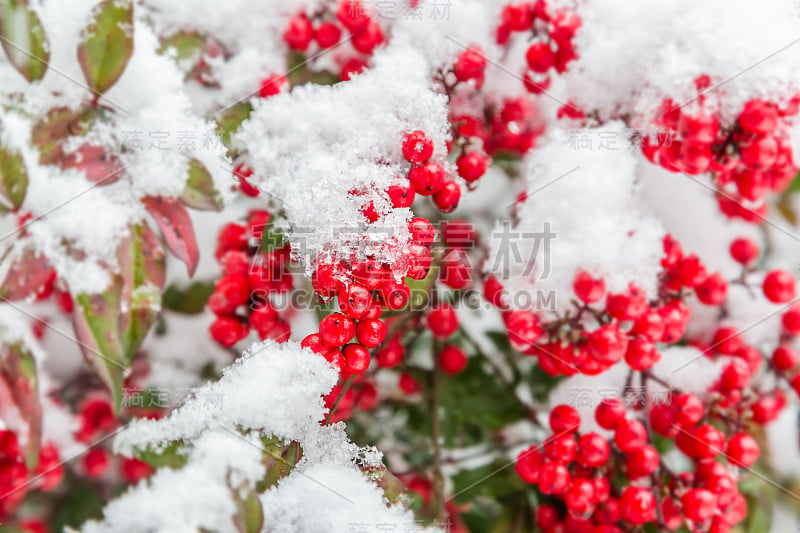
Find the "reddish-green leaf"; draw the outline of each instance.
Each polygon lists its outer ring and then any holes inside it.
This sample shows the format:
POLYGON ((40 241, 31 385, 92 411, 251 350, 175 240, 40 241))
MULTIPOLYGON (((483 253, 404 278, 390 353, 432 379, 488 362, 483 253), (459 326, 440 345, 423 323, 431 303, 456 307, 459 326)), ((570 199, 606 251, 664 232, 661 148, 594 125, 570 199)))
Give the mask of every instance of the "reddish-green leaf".
POLYGON ((133 52, 133 39, 134 25, 132 0, 104 0, 97 5, 93 11, 89 25, 85 28, 82 41, 78 47, 78 59, 88 86, 97 93, 104 93, 120 78, 133 52))
POLYGON ((46 258, 28 249, 17 251, 13 248, 3 259, 0 263, 0 269, 3 273, 2 285, 0 283, 0 297, 13 301, 25 299, 33 294, 41 287, 46 284, 54 272, 46 258))
POLYGON ((0 345, 0 373, 22 418, 28 425, 26 448, 26 463, 29 469, 35 467, 38 461, 42 429, 42 415, 38 392, 38 383, 35 358, 21 343, 0 345))
POLYGON ((75 297, 75 306, 73 314, 73 324, 79 345, 85 358, 96 371, 111 392, 115 412, 121 407, 124 374, 127 367, 125 355, 119 331, 119 313, 123 283, 120 276, 113 276, 110 287, 102 294, 80 294, 75 297))
POLYGON ((0 35, 2 39, 2 46, 12 66, 29 81, 40 80, 46 72, 50 57, 49 44, 39 17, 29 4, 28 0, 3 0, 0 9, 0 35))
POLYGON ((147 197, 141 200, 145 207, 157 223, 171 252, 185 263, 190 277, 194 275, 199 259, 199 250, 191 220, 187 210, 180 202, 172 198, 158 197, 147 197))
POLYGON ((28 177, 26 168, 23 160, 20 154, 12 151, 5 147, 0 147, 0 201, 3 207, 9 209, 18 209, 22 204, 26 195, 28 184, 28 177))
POLYGON ((166 277, 166 260, 165 253, 157 237, 146 223, 133 225, 130 229, 130 236, 121 243, 118 249, 118 256, 123 282, 122 297, 123 301, 120 325, 122 342, 125 355, 126 364, 129 365, 156 320, 161 307, 161 299, 166 277))
POLYGON ((221 211, 224 205, 220 194, 216 189, 212 177, 204 165, 196 159, 192 158, 189 162, 187 179, 184 191, 179 199, 186 205, 192 209, 211 211, 221 211))

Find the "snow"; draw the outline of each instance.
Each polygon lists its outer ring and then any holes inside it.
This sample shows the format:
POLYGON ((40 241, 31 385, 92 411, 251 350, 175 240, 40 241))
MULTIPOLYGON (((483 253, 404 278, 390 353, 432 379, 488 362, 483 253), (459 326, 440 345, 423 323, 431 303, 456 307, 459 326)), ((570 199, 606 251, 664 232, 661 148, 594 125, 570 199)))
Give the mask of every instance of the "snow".
POLYGON ((314 261, 330 259, 334 254, 347 258, 379 253, 391 264, 398 260, 408 239, 407 223, 411 215, 410 209, 392 209, 387 195, 382 191, 409 167, 400 151, 405 132, 423 130, 434 143, 434 160, 444 161, 448 130, 445 96, 433 93, 425 59, 400 41, 375 57, 375 68, 348 82, 331 87, 307 85, 258 103, 250 120, 244 123, 234 142, 247 153, 247 159, 264 194, 284 209, 292 230, 289 240, 309 273, 314 261), (386 216, 369 225, 359 209, 370 201, 374 201, 376 210, 386 216), (381 246, 388 241, 393 241, 393 247, 381 246), (353 195, 352 190, 363 191, 363 195, 353 195))
POLYGON ((234 531, 231 519, 235 509, 230 488, 252 488, 264 474, 261 445, 257 435, 269 435, 298 442, 303 450, 302 459, 289 475, 260 497, 269 531, 351 531, 353 522, 388 523, 411 530, 417 530, 410 512, 399 506, 387 506, 382 491, 359 472, 359 466, 380 466, 381 456, 374 448, 360 449, 346 438, 343 424, 319 425, 326 411, 321 398, 336 383, 338 374, 324 359, 294 343, 278 344, 268 341, 253 346, 235 363, 226 369, 218 382, 208 383, 168 417, 159 421, 140 419, 133 422, 115 438, 115 451, 126 454, 148 447, 156 450, 172 441, 181 441, 183 449, 189 449, 187 464, 178 470, 160 469, 150 480, 139 484, 107 506, 102 521, 88 522, 81 531, 85 533, 99 533, 115 531, 193 531, 202 526, 215 531, 234 531))
POLYGON ((591 142, 586 149, 577 144, 567 131, 556 130, 537 148, 528 155, 525 181, 526 201, 516 205, 517 224, 511 225, 509 221, 498 221, 490 237, 490 255, 484 270, 495 274, 510 291, 510 305, 517 307, 552 301, 554 310, 562 312, 571 306, 572 293, 571 284, 577 270, 584 269, 604 278, 609 292, 623 291, 633 281, 650 296, 655 295, 662 251, 663 230, 657 219, 647 212, 641 200, 637 176, 637 161, 631 149, 623 147, 627 132, 620 123, 610 123, 601 128, 582 132, 591 142), (616 148, 603 148, 609 136, 617 140, 616 148))
POLYGON ((664 97, 671 97, 679 103, 687 103, 697 96, 693 80, 704 73, 711 76, 714 100, 718 98, 724 124, 736 115, 746 100, 760 96, 778 100, 790 98, 800 87, 800 75, 795 66, 800 56, 797 26, 800 9, 794 0, 778 0, 758 4, 744 0, 711 0, 700 2, 686 0, 652 3, 642 3, 635 0, 609 0, 601 2, 579 2, 578 12, 583 21, 575 42, 579 58, 564 77, 564 90, 552 91, 565 99, 573 100, 586 111, 597 110, 603 120, 630 113, 639 126, 653 116, 664 97))

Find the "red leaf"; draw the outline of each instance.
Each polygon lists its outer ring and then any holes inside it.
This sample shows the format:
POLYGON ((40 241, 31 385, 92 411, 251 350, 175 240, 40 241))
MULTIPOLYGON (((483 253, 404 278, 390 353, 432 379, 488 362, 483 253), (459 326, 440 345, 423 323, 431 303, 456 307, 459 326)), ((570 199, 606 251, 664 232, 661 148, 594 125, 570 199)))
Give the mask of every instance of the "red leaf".
POLYGON ((142 203, 157 223, 171 252, 186 264, 190 277, 194 276, 199 260, 199 251, 190 216, 185 207, 173 198, 165 198, 160 197, 146 197, 142 199, 142 203))
POLYGON ((36 292, 49 281, 54 271, 45 257, 41 256, 30 250, 23 250, 21 254, 17 254, 12 250, 11 254, 3 260, 11 262, 0 285, 0 297, 13 301, 25 299, 36 292))

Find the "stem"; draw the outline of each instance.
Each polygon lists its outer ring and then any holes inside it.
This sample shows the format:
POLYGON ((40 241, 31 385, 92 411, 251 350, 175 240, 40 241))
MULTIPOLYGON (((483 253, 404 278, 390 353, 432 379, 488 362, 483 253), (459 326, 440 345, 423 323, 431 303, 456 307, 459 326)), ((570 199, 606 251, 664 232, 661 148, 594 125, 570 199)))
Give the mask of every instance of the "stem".
POLYGON ((441 468, 442 464, 440 440, 441 434, 441 430, 438 409, 440 398, 441 370, 438 363, 438 357, 441 347, 439 341, 434 344, 434 365, 431 378, 430 408, 431 416, 431 435, 433 446, 433 515, 437 523, 444 523, 445 518, 444 497, 444 477, 441 468))
POLYGON ((336 411, 341 401, 353 383, 355 379, 356 375, 351 375, 345 382, 342 388, 330 410, 323 421, 323 425, 328 424, 336 411))

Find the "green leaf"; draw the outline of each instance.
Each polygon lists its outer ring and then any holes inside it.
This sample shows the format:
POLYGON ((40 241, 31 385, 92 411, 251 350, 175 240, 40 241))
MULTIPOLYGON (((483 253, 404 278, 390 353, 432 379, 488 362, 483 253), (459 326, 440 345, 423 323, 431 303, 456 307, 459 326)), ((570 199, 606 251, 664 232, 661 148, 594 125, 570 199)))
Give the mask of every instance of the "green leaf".
POLYGON ((240 496, 233 490, 235 500, 237 504, 237 514, 234 518, 234 523, 240 533, 257 533, 261 531, 264 520, 263 508, 256 492, 250 491, 243 497, 240 496))
POLYGON ((231 138, 233 134, 245 120, 249 119, 252 112, 252 107, 250 103, 246 102, 242 102, 234 105, 224 110, 221 114, 216 117, 216 131, 222 143, 229 151, 229 155, 233 155, 231 152, 231 138))
POLYGON ((26 464, 29 469, 34 468, 38 462, 42 430, 42 412, 39 400, 36 362, 31 352, 23 344, 16 343, 14 344, 0 346, 0 375, 10 391, 15 404, 22 418, 28 425, 28 429, 26 449, 26 464))
POLYGON ((302 85, 306 83, 311 79, 307 65, 307 60, 304 53, 297 51, 290 51, 288 58, 288 66, 286 75, 289 80, 292 87, 302 85))
POLYGON ((161 295, 163 291, 166 277, 166 258, 165 253, 157 237, 145 222, 130 227, 130 236, 121 243, 118 249, 118 261, 121 266, 121 273, 123 281, 122 295, 124 312, 120 320, 121 336, 125 358, 126 366, 130 364, 149 331, 156 321, 161 308, 161 295))
POLYGON ((302 449, 298 442, 292 441, 287 444, 281 439, 275 437, 263 436, 262 440, 264 447, 264 451, 262 461, 266 467, 266 472, 264 478, 257 483, 256 489, 260 494, 276 484, 281 479, 290 474, 292 470, 302 456, 302 449))
POLYGON ((221 211, 224 206, 221 195, 216 189, 211 175, 203 164, 198 160, 193 158, 189 160, 188 172, 188 176, 185 187, 180 199, 186 206, 194 209, 208 211, 221 211))
POLYGON ((162 296, 162 308, 182 314, 197 314, 203 312, 207 302, 214 289, 214 281, 198 281, 193 283, 186 288, 180 288, 174 285, 170 285, 166 290, 162 296))
POLYGON ((275 221, 280 214, 271 216, 267 224, 263 230, 261 244, 261 250, 263 254, 268 254, 275 250, 281 249, 285 246, 285 242, 283 234, 275 229, 274 226, 275 221))
POLYGON ((3 207, 17 209, 21 206, 26 196, 28 184, 28 177, 26 168, 23 159, 21 155, 4 147, 0 147, 0 201, 2 201, 3 207))
POLYGON ((64 141, 73 136, 83 136, 87 133, 98 116, 99 111, 91 107, 75 110, 64 107, 58 107, 50 110, 45 117, 32 127, 31 142, 39 148, 39 162, 44 165, 63 163, 66 155, 63 149, 64 141))
POLYGON ((110 390, 112 397, 112 402, 115 412, 119 411, 122 401, 122 390, 125 371, 127 367, 125 354, 119 331, 118 314, 120 307, 123 282, 119 276, 113 276, 111 286, 102 294, 78 294, 75 298, 75 307, 73 313, 73 324, 79 344, 84 356, 110 390))
POLYGON ((107 91, 121 76, 133 52, 133 38, 134 24, 132 0, 104 0, 93 9, 91 21, 84 31, 83 40, 78 47, 78 59, 87 83, 92 90, 101 94, 107 91))
POLYGON ((174 50, 174 59, 181 65, 189 63, 192 68, 202 57, 205 45, 205 38, 197 32, 182 31, 165 38, 161 40, 161 45, 157 53, 164 54, 174 50))
POLYGON ((519 404, 505 387, 493 376, 485 373, 478 358, 471 358, 469 363, 462 373, 444 380, 441 386, 441 408, 446 415, 442 419, 442 432, 447 446, 476 444, 490 437, 487 432, 495 431, 529 416, 529 412, 519 404))
POLYGON ((172 253, 185 264, 190 277, 194 276, 199 260, 199 249, 191 219, 188 212, 184 206, 172 197, 150 196, 141 199, 141 202, 158 225, 167 246, 172 253))
POLYGON ((317 72, 311 75, 311 82, 315 84, 322 85, 333 85, 341 81, 339 76, 327 70, 322 70, 324 71, 317 72))
POLYGON ((39 17, 29 4, 28 0, 2 0, 2 6, 0 10, 0 34, 3 48, 9 61, 16 70, 30 82, 40 80, 46 72, 50 57, 49 44, 39 17))
POLYGON ((137 449, 134 455, 139 459, 145 462, 154 468, 165 468, 178 469, 185 465, 187 461, 187 455, 183 441, 176 440, 171 442, 166 446, 157 449, 149 448, 143 450, 137 449))

